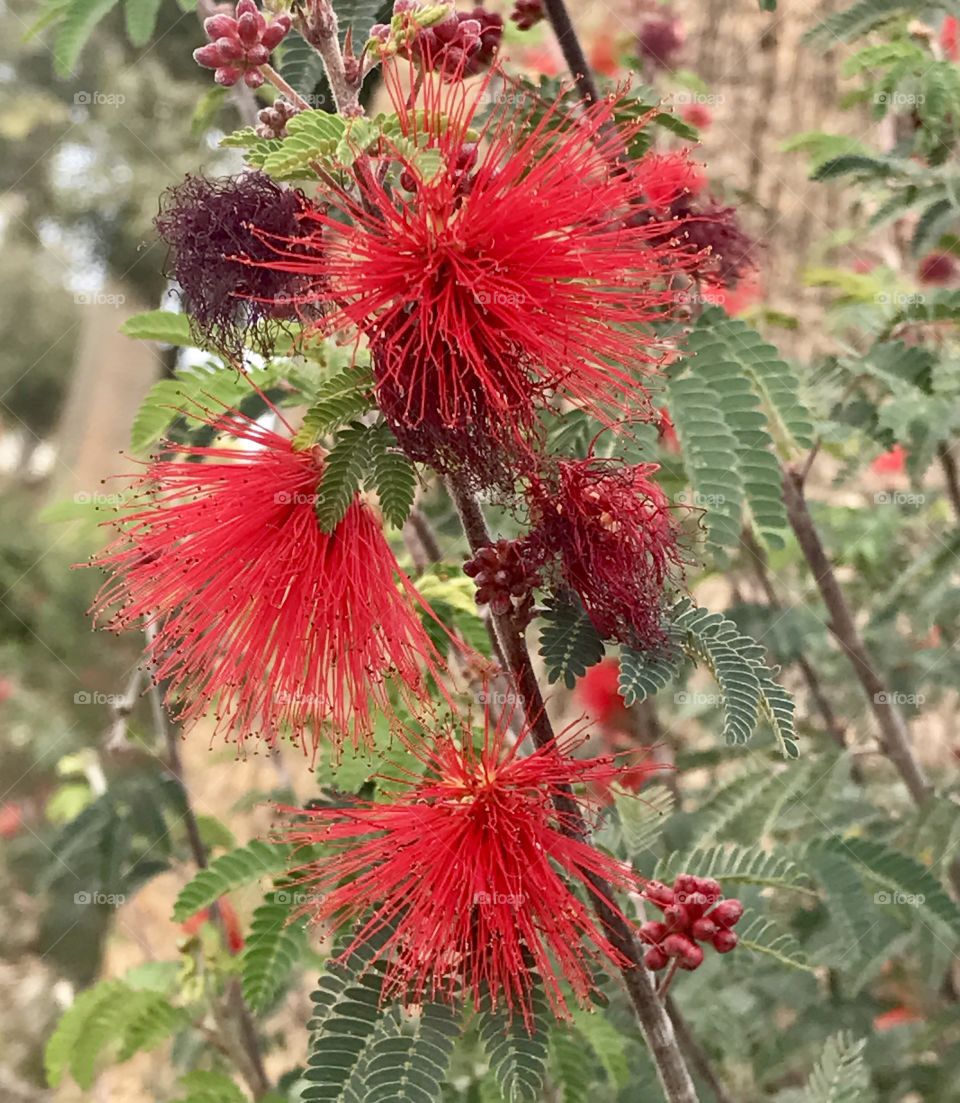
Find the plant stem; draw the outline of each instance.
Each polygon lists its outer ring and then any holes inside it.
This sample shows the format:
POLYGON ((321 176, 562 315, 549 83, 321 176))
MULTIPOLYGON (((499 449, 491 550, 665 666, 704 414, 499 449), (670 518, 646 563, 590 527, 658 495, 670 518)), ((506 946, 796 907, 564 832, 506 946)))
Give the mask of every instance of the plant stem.
MULTIPOLYGON (((795 660, 806 681, 811 698, 819 711, 827 731, 841 750, 847 750, 847 745, 844 727, 837 718, 829 701, 824 693, 818 676, 806 656, 801 655, 795 660)), ((746 526, 741 537, 741 542, 748 553, 757 579, 766 599, 768 607, 776 611, 782 610, 782 604, 777 596, 770 578, 765 552, 758 543, 750 527, 746 526)))
POLYGON ((668 1012, 672 1020, 681 1047, 698 1073, 709 1086, 718 1103, 735 1103, 715 1074, 708 1056, 694 1035, 672 997, 668 996, 666 1003, 668 1012))
POLYGON ((589 64, 587 60, 566 6, 564 0, 544 0, 544 8, 568 67, 582 97, 585 101, 596 102, 601 98, 589 64))
POLYGON ((268 64, 263 64, 260 69, 265 78, 271 83, 286 97, 288 101, 301 110, 310 110, 310 104, 275 70, 268 64))
MULTIPOLYGON (((183 819, 192 856, 198 869, 205 869, 208 864, 208 853, 201 834, 190 791, 186 781, 177 733, 168 721, 163 703, 164 689, 151 679, 149 696, 154 727, 158 739, 166 748, 168 770, 178 783, 182 791, 184 808, 183 819)), ((240 1044, 232 1054, 255 1100, 260 1100, 270 1092, 271 1086, 265 1070, 254 1019, 243 997, 238 978, 232 977, 227 981, 225 995, 226 1008, 238 1031, 240 1044)), ((226 931, 219 909, 213 904, 211 914, 226 943, 226 931)), ((156 629, 149 625, 145 632, 148 641, 152 644, 156 629)))
POLYGON ((913 752, 906 722, 889 689, 879 674, 856 626, 854 618, 812 518, 806 501, 802 474, 789 468, 783 472, 783 494, 789 520, 830 616, 830 629, 846 655, 862 688, 881 734, 881 744, 886 755, 896 768, 914 801, 921 805, 932 793, 932 788, 913 752))
POLYGON ((347 75, 344 55, 340 45, 338 20, 332 4, 327 0, 315 0, 307 6, 307 11, 296 19, 298 31, 319 54, 323 62, 332 96, 338 113, 345 116, 355 116, 362 113, 359 103, 359 66, 357 66, 358 79, 352 82, 347 75))
POLYGON ((960 476, 958 472, 957 463, 949 444, 943 443, 937 448, 938 456, 944 475, 948 494, 953 510, 955 519, 960 520, 960 476))
MULTIPOLYGON (((610 941, 631 964, 622 970, 622 975, 656 1066, 666 1098, 671 1103, 697 1103, 697 1095, 676 1038, 672 1022, 657 994, 652 974, 643 966, 641 948, 629 923, 613 911, 610 902, 614 899, 613 888, 599 877, 584 873, 590 885, 593 905, 610 941)), ((522 632, 515 626, 509 614, 492 617, 503 655, 535 744, 542 747, 554 742, 555 736, 522 632)), ((470 490, 451 482, 450 491, 458 510, 469 545, 474 553, 493 542, 480 506, 470 490)), ((579 807, 571 794, 556 797, 556 804, 566 831, 584 840, 590 834, 579 807)))

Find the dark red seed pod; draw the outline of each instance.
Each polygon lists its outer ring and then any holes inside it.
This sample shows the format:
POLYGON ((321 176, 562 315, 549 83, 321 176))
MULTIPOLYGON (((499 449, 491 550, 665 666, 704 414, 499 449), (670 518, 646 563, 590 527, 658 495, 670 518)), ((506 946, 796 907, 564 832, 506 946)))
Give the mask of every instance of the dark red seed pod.
POLYGON ((701 947, 692 942, 688 951, 679 957, 679 967, 684 970, 688 971, 692 971, 699 967, 702 963, 704 958, 704 953, 701 947))
POLYGON ((659 944, 668 933, 668 928, 664 923, 656 921, 647 921, 640 927, 639 934, 641 940, 651 944, 659 944))
POLYGON ((677 934, 670 934, 663 942, 660 947, 668 957, 675 957, 679 959, 680 968, 695 969, 703 960, 703 950, 685 935, 677 934))
POLYGON ((651 881, 646 884, 643 895, 647 899, 658 906, 665 907, 674 904, 674 890, 662 882, 656 881, 651 881))
POLYGON ((664 921, 670 931, 688 931, 690 924, 690 915, 685 906, 681 904, 674 904, 664 908, 664 921))
POLYGON ((692 925, 692 931, 693 937, 701 941, 712 941, 715 936, 721 928, 709 917, 700 917, 692 925))
POLYGON ((662 949, 656 946, 652 946, 646 952, 644 956, 644 964, 650 969, 654 971, 662 970, 667 964, 669 959, 662 949))
POLYGON ((712 941, 712 943, 717 952, 722 954, 732 951, 737 945, 739 940, 737 934, 731 930, 724 929, 717 932, 712 941))
POLYGON ((744 914, 744 906, 738 899, 732 898, 720 902, 710 913, 710 918, 720 927, 728 929, 736 925, 744 914))

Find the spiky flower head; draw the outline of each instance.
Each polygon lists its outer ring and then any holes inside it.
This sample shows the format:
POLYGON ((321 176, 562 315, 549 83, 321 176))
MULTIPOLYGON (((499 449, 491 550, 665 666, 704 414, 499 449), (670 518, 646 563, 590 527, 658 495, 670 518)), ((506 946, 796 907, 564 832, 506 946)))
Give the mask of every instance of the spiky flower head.
MULTIPOLYGON (((627 964, 593 917, 581 891, 597 877, 619 890, 636 890, 642 881, 631 869, 579 838, 573 809, 591 811, 584 798, 570 795, 570 786, 618 777, 622 770, 611 757, 584 759, 570 755, 581 737, 573 730, 524 758, 509 733, 511 716, 498 709, 499 719, 486 712, 483 745, 476 747, 470 730, 450 732, 410 746, 425 768, 424 775, 410 772, 384 802, 357 801, 341 808, 286 809, 302 818, 285 833, 293 843, 322 844, 326 856, 295 871, 313 889, 307 909, 315 920, 335 929, 357 921, 346 956, 386 929, 391 932, 377 956, 385 962, 384 995, 412 1001, 465 998, 478 1007, 485 999, 532 1024, 532 997, 536 977, 541 978, 548 1001, 559 1016, 569 1009, 563 981, 581 1001, 594 989, 596 963, 620 967, 627 964)), ((602 898, 616 916, 625 918, 615 900, 602 898)))
POLYGON ((412 705, 430 700, 423 672, 438 672, 443 663, 422 625, 417 607, 427 608, 397 564, 372 508, 356 497, 332 533, 322 531, 314 508, 325 462, 319 449, 296 450, 287 439, 236 412, 211 419, 211 427, 233 439, 206 446, 176 446, 179 457, 153 459, 141 479, 141 493, 122 511, 117 539, 93 562, 111 574, 93 605, 98 619, 114 630, 154 628, 147 656, 155 679, 168 685, 168 696, 186 725, 212 712, 216 731, 243 742, 260 736, 272 744, 285 731, 314 752, 323 734, 335 744, 348 737, 356 745, 370 737, 375 711, 392 712, 390 686, 396 687, 412 705))
POLYGON ((292 255, 265 262, 270 267, 315 278, 330 330, 356 326, 372 347, 378 402, 407 452, 446 473, 468 471, 482 482, 515 472, 539 431, 539 411, 558 395, 609 419, 644 414, 648 402, 638 377, 659 359, 650 323, 661 318, 678 297, 671 280, 695 263, 691 248, 675 243, 645 196, 639 174, 619 162, 618 155, 637 129, 616 123, 613 102, 600 102, 572 115, 561 106, 526 103, 522 93, 495 94, 489 79, 472 88, 426 76, 414 106, 393 63, 384 70, 402 138, 388 153, 403 171, 383 181, 374 173, 358 174, 361 202, 347 193, 329 195, 331 211, 309 213, 318 247, 306 259, 292 255), (493 110, 481 124, 476 112, 493 101, 493 110))
POLYGON ((532 481, 528 495, 533 528, 527 544, 543 562, 553 563, 556 587, 574 591, 600 634, 634 647, 649 648, 662 642, 662 611, 669 582, 680 579, 682 560, 677 540, 677 522, 663 489, 651 478, 658 465, 618 466, 604 460, 562 461, 532 481))
POLYGON ((308 205, 300 192, 279 185, 260 172, 246 172, 234 177, 214 179, 191 175, 164 193, 155 226, 169 248, 169 272, 182 289, 184 310, 189 314, 197 341, 238 360, 246 343, 267 353, 283 323, 296 317, 298 299, 311 288, 311 279, 258 265, 276 255, 276 247, 262 236, 268 234, 291 252, 304 248, 301 218, 308 205))

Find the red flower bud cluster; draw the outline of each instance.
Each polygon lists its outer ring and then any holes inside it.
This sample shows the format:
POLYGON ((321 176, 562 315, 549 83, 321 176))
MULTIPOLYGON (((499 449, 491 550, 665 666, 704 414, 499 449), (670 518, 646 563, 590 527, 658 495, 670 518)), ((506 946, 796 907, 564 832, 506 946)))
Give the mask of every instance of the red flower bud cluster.
POLYGON ((673 68, 678 54, 685 41, 681 21, 670 16, 647 20, 640 28, 637 40, 637 54, 656 68, 668 70, 673 68))
POLYGON ((676 959, 679 968, 692 972, 702 964, 705 955, 699 943, 709 943, 719 953, 728 953, 738 944, 738 937, 732 929, 744 914, 744 905, 736 898, 723 898, 721 886, 715 879, 682 874, 675 879, 673 887, 657 881, 648 882, 642 894, 645 898, 662 910, 664 920, 644 922, 639 931, 641 940, 649 946, 643 959, 648 968, 655 971, 665 968, 671 959, 676 959))
POLYGON ((278 139, 286 136, 286 125, 289 120, 301 112, 299 108, 284 98, 278 98, 273 104, 260 110, 257 115, 258 123, 256 131, 259 136, 269 139, 278 139))
MULTIPOLYGON (((410 57, 419 62, 425 69, 440 71, 445 78, 453 80, 477 74, 490 65, 500 45, 503 31, 503 17, 478 5, 469 13, 455 11, 451 6, 449 16, 427 27, 417 26, 415 20, 411 20, 411 28, 416 28, 412 41, 399 51, 401 56, 410 57)), ((412 12, 421 7, 419 0, 397 0, 394 9, 394 17, 412 12)), ((389 39, 391 30, 387 25, 377 24, 371 30, 371 36, 385 42, 389 39)))
POLYGON ((194 51, 194 58, 201 67, 215 70, 215 83, 225 86, 231 86, 241 79, 252 89, 262 85, 265 79, 259 68, 268 62, 271 53, 285 37, 292 25, 290 17, 285 14, 276 15, 269 23, 257 7, 255 0, 238 0, 234 15, 223 13, 208 17, 204 22, 204 29, 210 42, 194 51))
POLYGON ((544 19, 545 15, 542 0, 515 0, 514 6, 510 18, 515 24, 519 30, 528 30, 544 19))
POLYGON ((525 627, 533 615, 533 590, 539 583, 539 573, 524 555, 524 541, 499 540, 495 543, 482 548, 464 565, 463 572, 476 581, 476 600, 478 604, 488 604, 495 615, 512 614, 518 626, 525 627))

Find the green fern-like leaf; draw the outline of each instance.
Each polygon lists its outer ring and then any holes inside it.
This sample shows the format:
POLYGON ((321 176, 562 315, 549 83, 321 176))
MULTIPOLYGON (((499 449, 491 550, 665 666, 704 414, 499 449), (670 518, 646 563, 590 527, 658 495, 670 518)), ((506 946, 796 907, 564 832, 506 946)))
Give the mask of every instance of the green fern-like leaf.
POLYGON ((148 43, 154 32, 162 0, 123 0, 126 32, 132 44, 141 47, 148 43))
POLYGON ((170 1037, 189 1026, 192 1020, 187 1010, 173 1006, 162 993, 147 990, 135 991, 126 1005, 126 1013, 122 1035, 122 1043, 117 1058, 120 1063, 128 1060, 136 1053, 153 1049, 170 1037))
POLYGON ((269 367, 265 369, 253 369, 247 375, 224 369, 208 370, 194 368, 178 371, 173 379, 159 380, 150 390, 140 406, 131 428, 131 449, 142 453, 161 440, 178 418, 182 418, 191 426, 196 426, 230 408, 234 408, 254 393, 254 386, 263 390, 275 385, 281 370, 269 367))
POLYGON ((882 179, 896 174, 897 168, 895 163, 882 158, 859 154, 845 154, 820 163, 810 175, 812 180, 821 182, 852 174, 861 179, 882 179))
POLYGON ((377 493, 381 511, 388 524, 401 528, 406 521, 413 504, 417 483, 416 469, 399 448, 393 434, 386 425, 380 424, 372 430, 369 439, 370 472, 365 485, 377 493))
POLYGON ((131 338, 190 348, 193 344, 188 316, 182 313, 159 310, 154 310, 137 314, 127 319, 120 327, 122 333, 131 338))
POLYGON ((482 1043, 505 1103, 536 1103, 540 1099, 547 1066, 547 1033, 543 1024, 546 1010, 542 995, 535 990, 533 998, 534 1032, 530 1034, 518 1016, 510 1020, 503 1013, 484 1008, 479 1015, 479 1030, 482 1043))
POLYGON ((907 915, 915 914, 923 917, 926 922, 945 925, 955 936, 960 933, 960 909, 948 895, 939 881, 930 871, 914 858, 869 839, 857 836, 833 837, 816 844, 828 852, 848 860, 880 889, 875 895, 876 905, 902 908, 907 915))
POLYGON ((621 651, 619 681, 618 690, 628 708, 653 696, 679 674, 681 666, 686 664, 686 658, 678 648, 666 648, 652 652, 637 651, 624 646, 621 651))
POLYGON ((337 527, 366 478, 370 454, 370 428, 361 423, 354 422, 338 433, 334 444, 327 456, 322 481, 317 494, 316 511, 321 528, 330 534, 337 527))
POLYGON ((854 1040, 849 1034, 840 1033, 828 1039, 801 1097, 802 1103, 862 1103, 869 1088, 869 1075, 863 1059, 864 1040, 854 1040))
MULTIPOLYGON (((108 980, 100 983, 82 992, 60 1019, 46 1046, 44 1056, 45 1071, 48 1084, 55 1088, 60 1084, 65 1074, 73 1068, 77 1055, 89 1047, 85 1034, 87 1024, 101 1008, 118 1007, 126 1000, 129 989, 121 980, 108 980)), ((87 1061, 94 1061, 100 1049, 95 1049, 87 1061)))
POLYGON ((440 1103, 455 1040, 460 1031, 457 1019, 450 1007, 440 1004, 425 1004, 412 1022, 398 1035, 374 1040, 365 1055, 363 1103, 440 1103))
POLYGON ((294 439, 295 446, 299 448, 307 447, 317 442, 323 435, 347 423, 368 411, 373 403, 372 393, 373 379, 369 368, 365 365, 353 364, 324 381, 313 396, 312 402, 294 439))
POLYGON ((665 823, 673 811, 675 800, 674 793, 663 785, 644 787, 642 797, 623 791, 615 792, 614 802, 620 828, 620 836, 627 854, 635 859, 651 848, 659 837, 665 823))
POLYGON ((590 1091, 589 1064, 584 1058, 581 1039, 576 1031, 563 1024, 557 1024, 550 1029, 549 1060, 551 1079, 555 1082, 561 1103, 588 1103, 590 1091))
POLYGON ((693 491, 692 505, 704 509, 708 543, 714 552, 722 558, 728 549, 739 545, 744 489, 738 454, 738 441, 725 420, 715 391, 701 374, 672 375, 668 383, 668 403, 680 443, 682 457, 693 491))
POLYGON ((578 678, 583 676, 588 668, 600 661, 604 654, 604 644, 595 627, 578 602, 557 597, 548 600, 542 614, 543 624, 540 637, 540 653, 546 664, 548 681, 552 683, 562 679, 567 688, 573 688, 578 678))
POLYGON ((263 903, 254 911, 250 930, 240 962, 243 996, 254 1012, 261 1013, 268 1008, 287 980, 295 963, 301 958, 306 946, 303 918, 290 922, 291 908, 287 892, 280 890, 268 895, 263 903))
POLYGON ((760 534, 770 547, 783 546, 782 532, 788 527, 782 499, 780 468, 751 377, 743 370, 742 363, 754 349, 749 328, 744 326, 742 333, 734 328, 735 324, 731 321, 693 330, 688 340, 686 370, 703 373, 717 397, 718 407, 726 423, 736 438, 738 458, 746 500, 760 534))
POLYGON ((264 876, 277 873, 286 868, 290 853, 290 847, 284 844, 268 844, 258 840, 254 840, 244 846, 217 857, 206 869, 199 871, 180 892, 174 906, 173 922, 181 923, 228 892, 241 886, 249 884, 264 876))
POLYGON ((835 46, 839 42, 846 42, 862 36, 898 14, 915 7, 913 0, 858 0, 853 5, 824 19, 805 35, 804 41, 828 48, 835 46))
POLYGON ((73 0, 63 8, 58 20, 58 26, 53 48, 55 69, 58 76, 64 79, 73 73, 80 54, 97 25, 116 5, 120 0, 73 0))
POLYGON ((810 884, 809 875, 792 859, 767 852, 759 846, 718 845, 704 850, 671 854, 659 863, 656 873, 657 879, 671 881, 681 872, 688 872, 700 877, 712 877, 720 881, 725 889, 729 885, 744 884, 770 888, 792 889, 811 895, 817 894, 810 884))
POLYGON ((194 1070, 182 1077, 179 1083, 180 1090, 186 1090, 187 1094, 177 1099, 174 1103, 247 1103, 247 1096, 226 1073, 204 1070, 194 1070))
POLYGON ((280 71, 285 80, 301 95, 311 95, 315 87, 324 76, 323 62, 318 52, 295 30, 291 31, 284 40, 280 71))
POLYGON ((747 924, 741 924, 736 931, 739 937, 738 950, 746 950, 763 955, 789 968, 812 972, 805 953, 796 938, 788 932, 782 930, 773 920, 758 916, 747 924))
POLYGON ((382 977, 376 969, 369 967, 375 949, 368 944, 343 963, 331 962, 311 998, 314 1005, 314 1015, 309 1025, 312 1036, 305 1078, 309 1083, 302 1096, 304 1103, 317 1103, 343 1100, 346 1088, 359 1064, 365 1060, 370 1046, 376 1040, 378 1027, 384 1018, 394 1014, 394 1009, 381 1003, 382 977))
POLYGON ((578 1032, 583 1037, 598 1060, 606 1075, 609 1084, 615 1089, 623 1089, 631 1082, 631 1071, 625 1050, 623 1037, 612 1022, 603 1014, 581 1008, 577 1008, 572 1011, 572 1021, 578 1032))
MULTIPOLYGON (((312 163, 328 161, 333 157, 344 135, 347 124, 342 117, 319 109, 301 112, 287 122, 285 137, 267 153, 259 167, 269 175, 277 179, 295 179, 313 174, 312 163)), ((248 153, 248 162, 256 163, 253 156, 248 153)))

